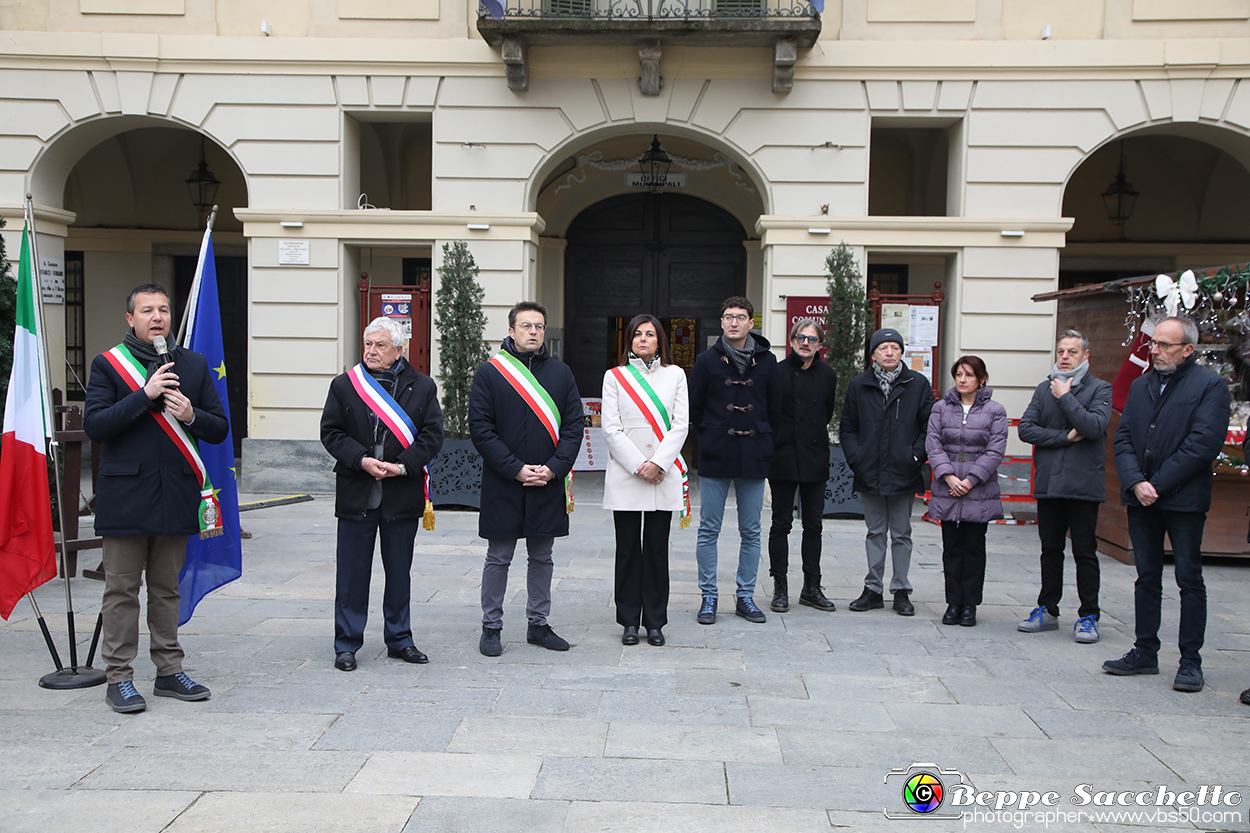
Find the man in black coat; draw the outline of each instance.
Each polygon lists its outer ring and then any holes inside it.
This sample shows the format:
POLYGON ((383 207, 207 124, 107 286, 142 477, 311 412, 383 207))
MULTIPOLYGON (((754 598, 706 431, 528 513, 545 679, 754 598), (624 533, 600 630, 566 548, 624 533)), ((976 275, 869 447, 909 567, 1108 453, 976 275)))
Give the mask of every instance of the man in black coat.
POLYGON ((1049 378, 1038 385, 1017 429, 1020 440, 1034 445, 1034 496, 1038 505, 1041 587, 1036 607, 1017 630, 1030 633, 1058 629, 1059 603, 1062 598, 1065 544, 1070 529, 1080 607, 1073 631, 1076 642, 1086 644, 1098 642, 1100 573, 1095 536, 1099 505, 1105 501, 1106 435, 1112 407, 1112 385, 1089 374, 1089 341, 1079 331, 1067 330, 1057 337, 1056 362, 1049 378))
POLYGON ((380 532, 385 584, 383 601, 384 639, 389 657, 423 665, 429 658, 413 644, 410 607, 411 571, 415 536, 425 510, 425 467, 440 451, 443 438, 442 416, 434 381, 414 368, 403 356, 404 334, 394 321, 379 316, 364 330, 362 363, 331 381, 321 420, 321 442, 335 460, 337 530, 334 665, 345 673, 357 669, 356 653, 363 644, 375 543, 380 532), (406 423, 386 407, 397 408, 412 424, 406 423))
POLYGON ((934 400, 929 379, 903 365, 903 339, 897 330, 886 328, 876 331, 870 341, 870 367, 849 382, 840 423, 840 436, 846 459, 854 475, 853 486, 864 502, 867 531, 866 544, 868 567, 863 593, 848 606, 853 612, 883 608, 884 570, 887 532, 890 536, 893 571, 890 585, 894 609, 899 615, 914 616, 908 579, 911 551, 911 515, 916 493, 925 490, 920 471, 928 456, 925 447, 928 423, 934 400))
POLYGON ((699 585, 703 600, 696 620, 701 624, 713 624, 717 618, 717 546, 730 484, 734 485, 740 538, 735 613, 751 622, 762 623, 766 617, 753 600, 760 552, 760 522, 764 485, 773 451, 772 435, 768 420, 770 377, 776 361, 764 336, 752 334, 753 306, 746 297, 732 296, 722 303, 721 323, 723 334, 716 344, 699 355, 692 370, 689 389, 691 419, 700 436, 698 471, 700 488, 700 521, 696 549, 699 585))
POLYGON ((788 536, 792 527, 795 492, 799 493, 802 530, 801 551, 804 581, 799 603, 825 611, 835 611, 835 605, 822 593, 820 568, 822 521, 829 470, 829 423, 836 405, 837 373, 821 359, 819 349, 824 337, 824 327, 812 318, 796 320, 790 331, 791 354, 775 366, 770 383, 770 423, 775 444, 769 474, 772 499, 772 521, 769 536, 770 574, 775 582, 771 610, 785 613, 789 608, 787 575, 788 569, 788 536))
POLYGON ((509 330, 500 354, 478 369, 471 389, 468 419, 472 441, 483 462, 479 535, 488 541, 481 591, 483 623, 479 649, 487 657, 502 654, 502 620, 508 573, 518 539, 527 539, 527 642, 555 651, 569 650, 569 643, 554 633, 547 620, 550 612, 554 538, 568 536, 571 495, 566 493, 566 480, 576 460, 583 435, 583 407, 572 373, 566 365, 549 356, 544 346, 547 309, 536 302, 522 301, 509 311, 509 330))
POLYGON ((1158 322, 1151 341, 1152 370, 1133 381, 1114 442, 1116 466, 1122 488, 1121 499, 1127 510, 1129 531, 1138 578, 1135 583, 1135 645, 1123 657, 1103 663, 1103 669, 1112 675, 1157 674, 1165 532, 1172 543, 1176 583, 1180 589, 1179 668, 1172 687, 1179 691, 1200 691, 1203 686, 1200 651, 1205 638, 1206 593, 1201 564, 1201 544, 1212 491, 1211 465, 1222 449, 1228 430, 1231 397, 1227 385, 1219 375, 1196 363, 1197 327, 1186 318, 1170 317, 1158 322))
POLYGON ((211 696, 208 688, 191 680, 182 670, 184 654, 178 640, 179 594, 178 578, 184 562, 188 537, 213 528, 220 520, 214 504, 202 498, 197 441, 213 444, 226 440, 229 426, 203 356, 173 344, 170 336, 171 316, 168 295, 158 284, 143 284, 128 295, 126 320, 130 328, 121 344, 93 360, 85 400, 84 431, 102 447, 96 493, 96 533, 103 537, 104 594, 101 654, 106 664, 106 702, 120 714, 145 710, 146 702, 134 687, 132 663, 138 651, 139 590, 146 571, 150 654, 157 671, 153 694, 185 700, 201 700, 211 696), (163 357, 153 345, 157 337, 169 346, 163 357))

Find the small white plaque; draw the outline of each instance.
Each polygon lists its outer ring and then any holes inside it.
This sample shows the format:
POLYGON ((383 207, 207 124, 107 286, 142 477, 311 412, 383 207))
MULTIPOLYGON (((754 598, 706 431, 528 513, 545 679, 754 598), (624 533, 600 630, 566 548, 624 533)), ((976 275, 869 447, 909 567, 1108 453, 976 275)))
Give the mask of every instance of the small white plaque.
POLYGON ((278 265, 310 265, 310 240, 278 240, 278 265))
POLYGON ((63 262, 57 259, 40 257, 39 273, 43 302, 53 304, 65 304, 65 276, 63 262))

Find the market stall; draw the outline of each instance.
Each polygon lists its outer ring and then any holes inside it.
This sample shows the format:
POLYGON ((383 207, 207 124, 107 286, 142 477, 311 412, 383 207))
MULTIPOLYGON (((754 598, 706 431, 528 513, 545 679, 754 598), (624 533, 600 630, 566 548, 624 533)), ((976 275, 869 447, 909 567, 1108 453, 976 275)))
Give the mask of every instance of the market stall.
POLYGON ((1132 561, 1126 512, 1119 498, 1122 489, 1115 470, 1113 444, 1128 383, 1149 368, 1149 337, 1153 321, 1167 315, 1169 306, 1198 323, 1199 330, 1198 361, 1219 373, 1228 382, 1234 402, 1224 451, 1213 466, 1213 493, 1203 541, 1204 555, 1250 557, 1247 532, 1250 521, 1250 477, 1242 449, 1250 408, 1250 319, 1245 298, 1250 292, 1250 264, 1240 264, 1178 274, 1124 279, 1035 295, 1033 301, 1057 301, 1058 330, 1077 329, 1090 340, 1090 373, 1115 383, 1116 397, 1108 433, 1106 474, 1108 500, 1099 515, 1097 534, 1101 551, 1127 563, 1132 561))

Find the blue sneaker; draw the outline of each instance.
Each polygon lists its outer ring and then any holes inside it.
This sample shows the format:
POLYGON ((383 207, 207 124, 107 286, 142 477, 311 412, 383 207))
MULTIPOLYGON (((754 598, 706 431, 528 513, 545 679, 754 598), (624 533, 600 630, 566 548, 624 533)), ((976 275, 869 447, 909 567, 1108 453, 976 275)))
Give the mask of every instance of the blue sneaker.
POLYGON ((1093 644, 1099 641, 1099 633, 1096 620, 1094 616, 1086 616, 1078 619, 1074 626, 1074 638, 1077 643, 1086 644, 1093 644))
POLYGON ((153 693, 157 696, 170 697, 185 701, 198 701, 210 698, 210 691, 207 687, 197 683, 182 671, 171 675, 157 676, 155 681, 153 693))
POLYGON ((736 601, 735 610, 736 615, 743 618, 752 623, 764 623, 766 620, 766 616, 757 606, 752 597, 738 597, 736 601))
POLYGON ((136 690, 132 681, 125 681, 118 683, 109 683, 106 692, 106 702, 116 712, 125 714, 140 712, 146 709, 146 701, 136 690))
POLYGON ((1021 632, 1033 633, 1058 629, 1058 617, 1050 614, 1044 606, 1040 606, 1033 609, 1028 618, 1018 625, 1017 630, 1021 632))
POLYGON ((714 624, 716 620, 717 608, 717 598, 706 594, 702 599, 702 605, 697 615, 697 621, 699 624, 706 625, 714 624))

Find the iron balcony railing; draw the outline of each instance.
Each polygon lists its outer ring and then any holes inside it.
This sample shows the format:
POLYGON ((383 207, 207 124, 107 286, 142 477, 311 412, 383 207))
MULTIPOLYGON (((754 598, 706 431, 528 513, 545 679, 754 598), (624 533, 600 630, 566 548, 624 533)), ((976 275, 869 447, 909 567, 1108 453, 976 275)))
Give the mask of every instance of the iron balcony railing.
MULTIPOLYGON (((635 21, 758 20, 775 19, 819 19, 819 14, 814 5, 806 0, 503 0, 505 19, 592 20, 635 21)), ((479 17, 489 16, 484 4, 479 10, 479 17)))

